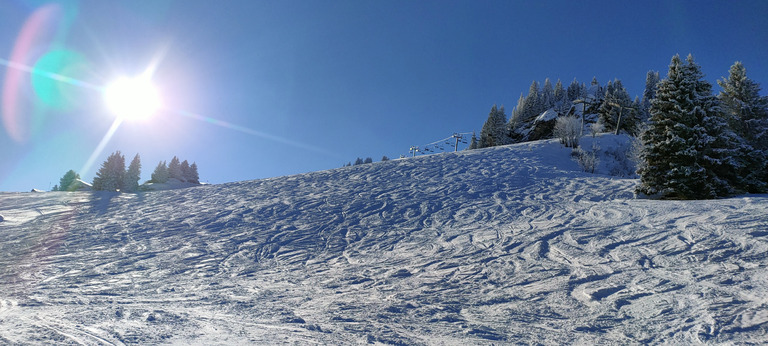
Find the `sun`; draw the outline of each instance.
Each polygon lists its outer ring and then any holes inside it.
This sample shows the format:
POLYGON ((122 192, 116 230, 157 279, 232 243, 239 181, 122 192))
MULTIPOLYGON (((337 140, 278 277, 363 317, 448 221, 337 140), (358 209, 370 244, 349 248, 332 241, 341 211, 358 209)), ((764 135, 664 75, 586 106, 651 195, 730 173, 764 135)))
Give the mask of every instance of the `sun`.
POLYGON ((157 112, 161 105, 159 93, 149 78, 142 76, 130 78, 124 77, 115 80, 104 89, 103 96, 107 107, 119 118, 125 120, 136 120, 147 119, 157 112))

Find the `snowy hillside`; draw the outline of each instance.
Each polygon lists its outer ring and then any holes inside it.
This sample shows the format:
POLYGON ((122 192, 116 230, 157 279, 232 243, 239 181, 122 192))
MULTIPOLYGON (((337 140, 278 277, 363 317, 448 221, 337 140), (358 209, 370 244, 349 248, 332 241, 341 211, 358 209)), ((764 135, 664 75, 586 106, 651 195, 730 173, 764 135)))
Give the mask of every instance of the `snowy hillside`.
POLYGON ((582 173, 565 148, 552 140, 406 159, 271 179, 136 194, 62 193, 0 194, 0 307, 0 343, 159 344, 363 344, 454 344, 533 343, 561 344, 708 343, 733 342, 744 344, 768 343, 768 195, 752 196, 710 201, 657 201, 633 199, 634 180, 582 173))

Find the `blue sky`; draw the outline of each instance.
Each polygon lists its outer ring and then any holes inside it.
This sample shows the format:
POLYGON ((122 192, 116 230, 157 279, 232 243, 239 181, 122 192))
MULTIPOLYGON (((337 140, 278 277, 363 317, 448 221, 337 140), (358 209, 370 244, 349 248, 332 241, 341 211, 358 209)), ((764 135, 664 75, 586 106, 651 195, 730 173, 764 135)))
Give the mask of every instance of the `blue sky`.
POLYGON ((750 78, 764 85, 768 82, 768 1, 577 1, 288 1, 194 1, 187 0, 115 1, 101 0, 48 2, 33 0, 10 0, 0 8, 0 46, 3 118, 0 134, 0 191, 27 191, 33 188, 50 189, 69 168, 78 171, 89 182, 108 154, 120 149, 129 161, 138 152, 143 160, 142 181, 147 180, 157 163, 175 156, 198 163, 201 180, 213 183, 247 180, 335 168, 359 157, 398 157, 414 145, 421 145, 461 132, 479 131, 493 103, 505 105, 508 113, 533 80, 578 81, 621 79, 632 96, 641 95, 647 70, 658 70, 664 76, 672 55, 693 53, 711 83, 726 75, 733 61, 743 61, 750 78), (163 97, 164 110, 145 122, 123 122, 98 153, 96 149, 115 120, 104 107, 99 89, 121 74, 139 74, 151 65, 156 67, 153 78, 163 97), (56 73, 72 78, 73 84, 55 82, 54 96, 40 90, 42 76, 7 66, 9 61, 40 70, 52 56, 59 57, 56 73), (86 164, 93 155, 97 160, 89 169, 86 164))

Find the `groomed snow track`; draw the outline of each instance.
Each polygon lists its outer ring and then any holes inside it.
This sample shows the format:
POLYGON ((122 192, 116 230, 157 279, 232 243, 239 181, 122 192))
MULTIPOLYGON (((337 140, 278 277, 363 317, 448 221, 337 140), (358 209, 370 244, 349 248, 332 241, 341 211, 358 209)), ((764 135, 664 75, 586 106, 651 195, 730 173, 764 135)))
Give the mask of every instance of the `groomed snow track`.
POLYGON ((17 344, 325 344, 493 344, 516 343, 571 344, 684 344, 709 343, 765 344, 768 340, 768 196, 756 195, 709 201, 655 201, 634 199, 635 180, 581 173, 569 157, 569 151, 551 140, 496 148, 411 158, 278 178, 136 194, 88 193, 0 193, 0 297, 0 343, 17 344))

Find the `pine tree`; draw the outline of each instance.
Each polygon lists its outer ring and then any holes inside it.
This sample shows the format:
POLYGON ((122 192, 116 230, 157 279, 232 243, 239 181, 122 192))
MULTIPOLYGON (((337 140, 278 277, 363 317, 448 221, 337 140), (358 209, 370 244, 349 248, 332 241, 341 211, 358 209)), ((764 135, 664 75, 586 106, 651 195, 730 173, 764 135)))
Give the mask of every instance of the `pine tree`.
POLYGON ((473 130, 473 132, 470 143, 467 149, 467 150, 471 150, 478 149, 478 140, 475 132, 473 130))
POLYGON ((180 180, 183 182, 188 182, 191 174, 189 164, 187 160, 185 160, 181 163, 180 168, 182 178, 180 180))
POLYGON ((125 191, 130 192, 134 192, 138 190, 139 186, 138 181, 139 183, 141 172, 141 168, 140 157, 137 153, 129 165, 124 177, 124 181, 123 185, 125 191))
POLYGON ((641 116, 641 121, 643 122, 647 121, 650 116, 649 110, 651 104, 651 100, 655 98, 658 84, 660 80, 660 76, 658 71, 651 71, 653 70, 647 72, 645 88, 643 94, 640 114, 641 116))
POLYGON ((718 96, 721 106, 732 129, 752 146, 762 151, 768 151, 768 97, 760 97, 760 85, 746 76, 746 69, 741 62, 736 61, 730 68, 728 77, 717 81, 722 90, 718 96))
POLYGON ((371 157, 367 157, 364 161, 364 162, 362 163, 367 164, 373 163, 373 159, 371 157))
POLYGON ((561 81, 558 79, 555 86, 554 91, 554 106, 555 110, 559 115, 563 115, 567 112, 570 105, 570 102, 567 101, 567 96, 566 91, 563 86, 561 81))
POLYGON ((385 155, 383 155, 381 161, 383 162, 391 160, 385 155))
POLYGON ((108 157, 106 161, 102 165, 93 181, 93 190, 119 191, 124 189, 125 163, 125 158, 118 150, 108 157))
POLYGON ((199 178, 198 167, 194 161, 190 166, 189 173, 190 171, 189 176, 187 180, 189 183, 200 184, 199 178))
POLYGON ((568 87, 566 91, 567 97, 568 102, 572 102, 582 97, 582 87, 580 83, 575 79, 574 79, 568 87))
POLYGON ((508 136, 506 115, 504 113, 504 109, 503 105, 500 109, 495 105, 493 105, 488 117, 481 131, 480 140, 479 144, 481 148, 491 147, 501 145, 509 144, 508 136))
POLYGON ((525 99, 522 111, 521 109, 520 124, 522 126, 527 126, 532 123, 535 118, 539 116, 544 110, 544 107, 542 101, 539 96, 540 92, 539 89, 539 85, 537 81, 533 81, 529 89, 529 92, 525 99))
POLYGON ((523 110, 525 107, 525 96, 521 93, 516 107, 512 111, 507 127, 508 135, 510 142, 518 142, 522 139, 519 130, 522 125, 523 110))
POLYGON ((76 190, 79 186, 76 182, 81 176, 73 170, 68 170, 60 180, 59 184, 55 187, 54 191, 72 191, 76 190))
POLYGON ((634 133, 637 126, 637 117, 632 106, 632 101, 628 93, 622 84, 620 80, 617 79, 612 82, 610 80, 605 87, 605 95, 603 101, 598 110, 599 117, 608 131, 616 131, 617 124, 622 128, 619 130, 624 130, 629 133, 634 133))
POLYGON ((549 78, 546 78, 543 86, 540 92, 540 97, 542 106, 541 111, 542 112, 554 107, 555 100, 553 87, 549 78))
POLYGON ((355 161, 354 164, 356 166, 358 165, 362 165, 364 163, 363 159, 358 157, 355 161))
POLYGON ((174 156, 168 165, 168 173, 169 179, 176 179, 183 182, 183 178, 181 170, 181 164, 179 160, 176 156, 174 156))
POLYGON ((159 162, 151 176, 151 182, 156 183, 165 183, 168 181, 169 177, 168 169, 167 165, 165 161, 159 162))
POLYGON ((663 198, 684 199, 698 199, 724 196, 733 192, 731 184, 738 184, 736 173, 741 170, 734 156, 739 156, 734 141, 738 139, 728 127, 721 115, 717 100, 712 94, 711 85, 704 80, 699 67, 690 55, 684 64, 677 54, 672 58, 667 78, 659 82, 656 98, 651 101, 650 113, 651 117, 648 129, 642 135, 644 146, 642 155, 644 163, 639 173, 641 178, 638 192, 663 198))

